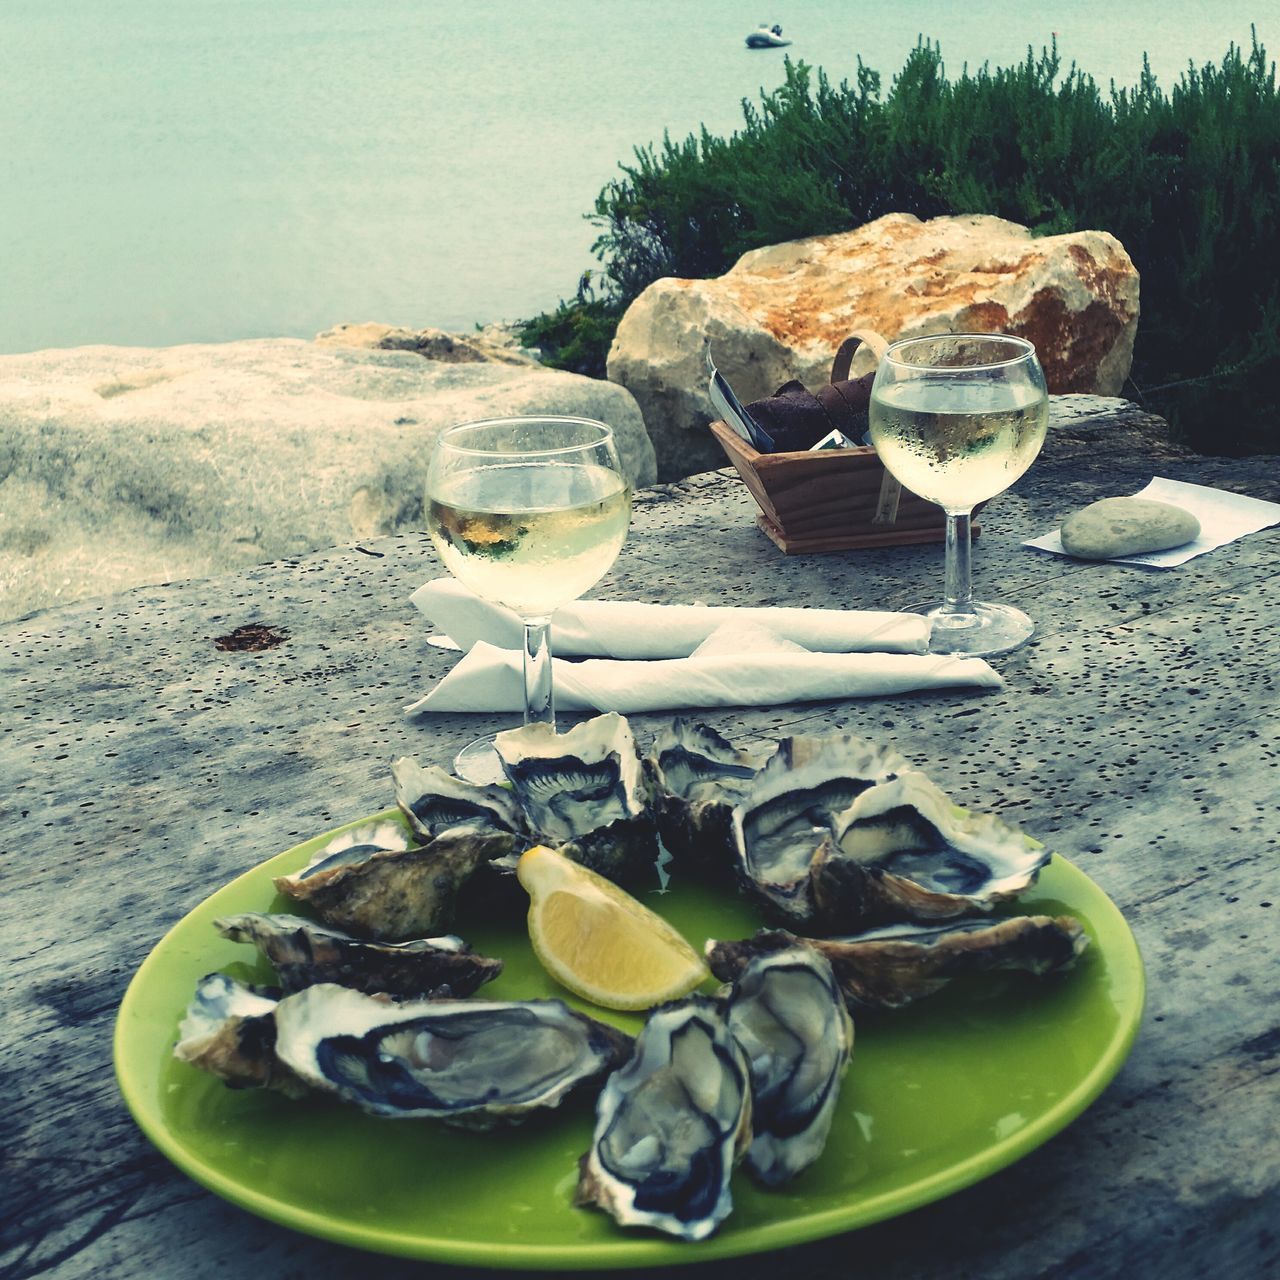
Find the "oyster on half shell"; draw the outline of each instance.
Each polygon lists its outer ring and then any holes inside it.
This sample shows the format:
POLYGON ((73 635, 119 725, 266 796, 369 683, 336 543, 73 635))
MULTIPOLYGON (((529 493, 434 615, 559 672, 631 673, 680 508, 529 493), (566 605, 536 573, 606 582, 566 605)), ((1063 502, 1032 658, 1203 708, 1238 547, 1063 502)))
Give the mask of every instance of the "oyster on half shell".
POLYGON ((933 925, 896 924, 846 938, 819 939, 801 938, 784 931, 764 931, 741 941, 708 941, 706 950, 709 966, 720 981, 733 981, 759 957, 790 953, 799 943, 827 959, 850 1011, 895 1010, 938 991, 959 975, 998 971, 1021 971, 1042 976, 1069 968, 1088 946, 1089 938, 1076 918, 1035 915, 1004 918, 954 921, 933 925))
POLYGON ((592 1145, 581 1161, 576 1204, 603 1208, 622 1226, 648 1227, 691 1241, 710 1236, 731 1211, 730 1174, 751 1140, 751 1099, 749 1067, 744 1054, 727 1027, 720 1002, 701 995, 655 1009, 637 1038, 631 1059, 607 1080, 597 1101, 597 1119, 592 1145))
POLYGON ((420 840, 429 842, 447 832, 465 830, 490 835, 501 848, 495 848, 495 854, 509 851, 517 835, 526 832, 524 818, 512 793, 504 787, 472 784, 449 773, 437 766, 421 766, 411 757, 400 757, 392 761, 391 768, 397 804, 420 840))
POLYGON ((296 915, 247 913, 215 920, 214 927, 227 939, 254 945, 273 966, 283 989, 290 993, 318 983, 329 982, 367 992, 406 997, 466 997, 502 972, 503 961, 474 953, 458 937, 446 936, 394 943, 360 939, 296 915))
POLYGON ((572 1089, 598 1079, 624 1059, 632 1046, 630 1037, 555 1000, 516 1002, 457 1000, 392 1002, 326 983, 283 998, 276 1009, 277 1055, 305 1082, 377 1116, 437 1118, 461 1127, 487 1129, 501 1122, 517 1123, 535 1109, 557 1106, 572 1089))
POLYGON ((219 1078, 232 1088, 272 1088, 294 1097, 305 1095, 307 1087, 280 1062, 275 1052, 276 1032, 274 1017, 280 992, 276 989, 247 985, 221 973, 211 973, 200 980, 179 1029, 179 1039, 173 1051, 175 1057, 219 1078))
POLYGON ((762 1184, 775 1187, 811 1166, 822 1153, 833 1121, 841 1082, 850 1062, 855 1030, 829 963, 817 950, 797 945, 776 952, 757 955, 748 961, 737 975, 727 999, 726 1016, 730 1030, 748 1057, 751 1073, 753 1138, 745 1161, 762 1184))
POLYGON ((675 865, 701 877, 716 880, 732 880, 735 865, 732 820, 733 806, 745 796, 758 772, 776 746, 752 752, 738 748, 709 726, 677 718, 657 735, 644 763, 651 781, 659 834, 675 865))
POLYGON ((360 937, 393 940, 420 938, 449 928, 456 894, 478 866, 495 853, 491 833, 455 827, 422 846, 413 846, 400 823, 389 821, 366 823, 334 838, 299 872, 274 878, 276 890, 292 899, 309 904, 324 923, 360 937))
POLYGON ((906 771, 859 794, 835 820, 831 838, 817 851, 811 870, 814 911, 825 932, 857 930, 882 922, 939 920, 983 913, 1030 888, 1052 855, 1048 849, 996 815, 972 813, 957 806, 921 772, 906 771))
POLYGON ((876 746, 852 734, 799 736, 783 739, 733 811, 732 822, 741 886, 774 918, 803 924, 815 917, 811 868, 820 845, 832 835, 839 817, 859 795, 908 767, 906 760, 893 750, 876 746))
POLYGON ((635 883, 654 870, 658 854, 656 827, 648 803, 648 785, 628 720, 616 713, 607 713, 580 723, 562 734, 552 724, 534 723, 497 734, 494 745, 514 795, 537 842, 557 847, 567 856, 619 883, 635 883))
POLYGON ((911 769, 898 753, 847 735, 785 739, 734 810, 733 823, 741 882, 771 918, 790 927, 825 934, 855 932, 880 923, 942 919, 984 913, 1032 885, 1052 853, 995 815, 974 814, 957 806, 921 772, 911 769))

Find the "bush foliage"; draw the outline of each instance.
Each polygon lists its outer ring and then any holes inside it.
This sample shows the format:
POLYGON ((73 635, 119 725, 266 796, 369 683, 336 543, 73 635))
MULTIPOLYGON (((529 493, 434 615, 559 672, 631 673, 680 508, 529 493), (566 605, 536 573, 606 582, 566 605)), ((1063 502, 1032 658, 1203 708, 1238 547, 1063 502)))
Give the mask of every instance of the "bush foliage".
POLYGON ((1247 53, 1233 45, 1219 64, 1190 66, 1167 94, 1145 64, 1138 85, 1103 93, 1090 76, 1062 67, 1055 47, 1014 66, 947 78, 938 46, 922 41, 884 95, 879 74, 860 64, 854 81, 834 84, 802 63, 788 64, 785 84, 744 105, 744 128, 725 139, 703 132, 642 150, 599 195, 592 218, 602 230, 594 248, 604 270, 581 284, 576 298, 525 324, 525 341, 543 346, 550 362, 601 375, 609 341, 625 308, 649 283, 663 276, 703 277, 720 274, 749 248, 849 229, 888 213, 997 215, 1026 225, 1039 235, 1098 228, 1118 236, 1141 273, 1141 317, 1129 394, 1176 423, 1190 443, 1206 452, 1280 452, 1269 384, 1280 378, 1280 110, 1274 69, 1255 37, 1247 53))

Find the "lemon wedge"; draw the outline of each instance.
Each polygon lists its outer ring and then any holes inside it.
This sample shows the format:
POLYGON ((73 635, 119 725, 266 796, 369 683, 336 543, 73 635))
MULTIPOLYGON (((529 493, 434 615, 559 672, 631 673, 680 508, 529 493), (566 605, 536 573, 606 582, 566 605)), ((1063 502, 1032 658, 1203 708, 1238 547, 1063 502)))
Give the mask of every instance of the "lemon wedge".
POLYGON ((535 846, 520 856, 516 874, 531 898, 527 927, 534 952, 548 973, 567 989, 599 1006, 619 1010, 641 1010, 687 994, 710 976, 702 958, 672 926, 611 881, 544 846, 535 846))

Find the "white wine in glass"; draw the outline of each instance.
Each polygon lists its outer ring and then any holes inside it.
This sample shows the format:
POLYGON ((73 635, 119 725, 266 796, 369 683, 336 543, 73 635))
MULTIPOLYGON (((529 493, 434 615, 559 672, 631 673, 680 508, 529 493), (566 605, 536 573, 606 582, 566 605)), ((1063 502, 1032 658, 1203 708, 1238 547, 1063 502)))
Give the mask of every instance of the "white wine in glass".
POLYGON ((544 615, 581 595, 605 574, 622 547, 629 525, 630 493, 623 476, 605 467, 590 463, 512 463, 452 474, 429 500, 428 525, 447 569, 484 599, 507 606, 522 617, 544 615))
POLYGON ((1031 342, 1002 335, 946 334, 892 343, 878 366, 869 409, 870 437, 885 468, 908 489, 943 508, 947 517, 945 602, 923 610, 932 620, 930 652, 988 656, 1017 648, 1032 635, 1035 626, 1024 613, 1007 605, 977 603, 972 598, 970 564, 970 519, 973 507, 1003 491, 1028 469, 1042 448, 1047 426, 1048 400, 1044 377, 1031 342))
MULTIPOLYGON (((551 612, 583 594, 609 570, 625 540, 630 520, 631 494, 609 426, 587 419, 564 417, 528 417, 465 423, 441 433, 433 453, 426 486, 427 527, 448 572, 484 599, 511 608, 525 623, 525 722, 555 722, 549 632, 551 612)), ((490 737, 468 745, 454 763, 458 774, 473 781, 491 781, 501 776, 490 737)))

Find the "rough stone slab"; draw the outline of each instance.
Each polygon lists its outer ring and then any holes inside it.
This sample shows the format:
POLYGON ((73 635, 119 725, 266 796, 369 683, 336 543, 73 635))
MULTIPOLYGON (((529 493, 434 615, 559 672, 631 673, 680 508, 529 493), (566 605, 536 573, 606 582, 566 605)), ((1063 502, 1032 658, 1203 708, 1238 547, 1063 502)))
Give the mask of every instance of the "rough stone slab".
POLYGON ((630 393, 606 382, 525 364, 443 363, 406 351, 369 350, 288 340, 262 340, 158 349, 95 347, 0 356, 0 619, 130 586, 213 574, 326 546, 422 527, 423 485, 432 445, 440 429, 464 420, 511 414, 566 414, 601 419, 615 428, 625 470, 637 485, 655 478, 654 453, 630 393))
MULTIPOLYGON (((1114 419, 1081 403, 1057 406, 1046 453, 1017 486, 989 505, 974 560, 979 590, 1026 606, 1041 627, 1030 646, 997 662, 1009 685, 988 696, 959 693, 711 712, 704 719, 738 741, 837 726, 892 742, 965 803, 994 806, 1045 839, 1099 883, 1130 920, 1148 966, 1148 1005, 1134 1053, 1106 1093, 1064 1132, 1005 1171, 952 1197, 849 1236, 690 1270, 713 1280, 776 1280, 779 1275, 896 1280, 1193 1280, 1266 1280, 1280 1270, 1280 1155, 1273 1120, 1280 1105, 1280 1016, 1274 996, 1280 896, 1280 713, 1274 645, 1280 528, 1257 533, 1164 574, 1041 556, 1019 545, 1089 498, 1142 487, 1154 464, 1133 450, 1143 416, 1114 419)), ((400 704, 454 660, 428 645, 408 592, 438 570, 426 538, 402 534, 168 588, 145 588, 1 626, 0 813, 6 965, 0 978, 0 1153, 4 1181, 0 1273, 13 1279, 207 1280, 241 1274, 335 1279, 371 1271, 390 1280, 494 1275, 373 1257, 290 1232, 240 1211, 190 1182, 148 1145, 124 1110, 111 1075, 110 1037, 116 1006, 135 968, 171 924, 238 872, 308 836, 386 804, 388 760, 405 751, 442 764, 475 734, 507 726, 510 717, 455 715, 405 722, 400 704), (288 631, 287 643, 258 653, 224 653, 211 639, 253 621, 288 631)), ((942 554, 934 546, 785 559, 753 526, 754 508, 736 477, 715 472, 641 494, 629 543, 598 595, 661 601, 897 608, 940 591, 942 554)), ((1274 459, 1200 459, 1170 447, 1156 465, 1163 475, 1280 500, 1274 459)), ((634 717, 645 738, 665 717, 634 717)))

